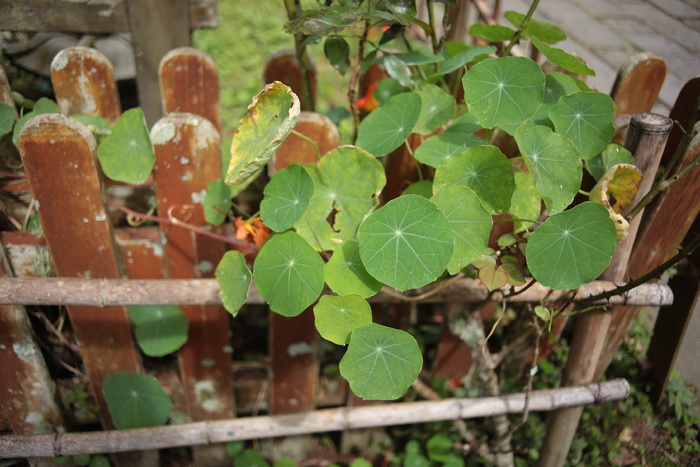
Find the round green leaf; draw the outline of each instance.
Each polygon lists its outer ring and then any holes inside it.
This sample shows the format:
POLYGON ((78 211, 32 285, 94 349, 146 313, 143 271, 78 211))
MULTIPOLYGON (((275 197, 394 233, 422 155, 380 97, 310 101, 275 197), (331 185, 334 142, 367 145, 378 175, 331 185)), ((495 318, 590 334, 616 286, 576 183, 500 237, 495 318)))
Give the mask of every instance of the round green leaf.
POLYGON ((333 250, 341 241, 356 239, 358 227, 366 216, 377 206, 379 193, 386 183, 386 177, 382 163, 365 151, 357 147, 348 146, 338 148, 326 154, 317 165, 307 165, 306 169, 314 183, 314 191, 307 210, 296 226, 297 232, 316 249, 333 250), (332 226, 328 219, 334 220, 332 226))
POLYGON ((292 317, 300 314, 317 299, 323 289, 324 279, 324 263, 318 253, 301 237, 297 234, 292 232, 286 232, 272 236, 263 246, 254 262, 254 280, 261 297, 268 302, 272 310, 282 315, 292 317))
POLYGON ((168 305, 142 305, 142 306, 129 306, 130 317, 135 327, 135 334, 139 346, 146 355, 153 356, 164 356, 177 350, 186 343, 188 336, 188 318, 179 307, 168 305))
POLYGON ((536 187, 535 182, 532 176, 529 172, 515 172, 515 178, 516 188, 513 195, 509 212, 514 219, 525 219, 525 221, 521 220, 514 221, 513 225, 514 233, 518 233, 526 230, 534 223, 529 221, 536 221, 541 213, 541 197, 536 187))
POLYGON ((455 113, 456 105, 455 99, 449 94, 436 85, 431 84, 427 84, 418 93, 421 98, 421 110, 419 118, 413 130, 414 133, 423 134, 430 134, 449 121, 455 113))
POLYGON ((542 196, 550 213, 561 212, 572 202, 580 187, 582 176, 582 167, 578 151, 569 139, 559 134, 553 132, 550 128, 532 124, 523 124, 515 134, 515 139, 521 151, 527 166, 535 181, 537 189, 542 196))
POLYGON ((572 289, 597 278, 609 264, 616 247, 616 231, 614 223, 610 218, 607 209, 598 203, 585 202, 570 210, 552 216, 535 229, 527 244, 527 264, 534 278, 543 285, 558 290, 572 289))
POLYGON ((467 187, 474 191, 481 201, 482 205, 492 214, 500 214, 505 212, 509 209, 513 193, 515 189, 514 171, 510 162, 497 147, 489 145, 472 148, 440 164, 435 173, 433 189, 436 193, 445 185, 458 185, 467 187))
POLYGON ((240 309, 246 302, 252 281, 252 275, 242 254, 238 251, 232 250, 226 252, 219 263, 215 271, 215 275, 220 287, 220 295, 224 308, 235 317, 240 309))
POLYGON ((372 323, 372 314, 370 306, 363 298, 358 295, 334 296, 326 295, 321 298, 314 308, 315 325, 320 335, 325 339, 339 345, 347 345, 351 334, 356 328, 372 323))
POLYGON ((481 257, 488 247, 488 241, 493 222, 492 217, 487 210, 483 208, 478 197, 471 189, 456 185, 445 185, 430 199, 446 217, 452 227, 455 241, 455 245, 453 253, 448 264, 447 269, 450 274, 455 274, 470 263, 481 257))
POLYGON ((98 147, 98 158, 103 171, 111 179, 132 184, 143 184, 149 176, 155 163, 155 155, 143 112, 140 108, 133 108, 123 113, 116 122, 110 135, 106 136, 98 147))
POLYGON ((490 144, 487 141, 472 134, 466 132, 448 131, 434 135, 425 140, 415 151, 415 158, 420 162, 429 166, 436 168, 443 162, 473 147, 490 144))
POLYGON ((313 181, 302 165, 293 164, 275 174, 264 189, 264 197, 260 206, 260 214, 264 224, 273 230, 279 232, 289 229, 304 215, 314 191, 313 181))
POLYGON ((601 152, 610 142, 615 132, 613 124, 615 117, 614 103, 609 95, 598 92, 580 92, 570 95, 561 97, 559 101, 549 112, 549 116, 554 125, 556 132, 569 138, 580 152, 580 157, 588 159, 601 152))
POLYGON ((545 77, 537 63, 525 57, 505 57, 494 59, 487 59, 473 66, 465 75, 463 79, 463 84, 465 92, 465 100, 469 106, 469 110, 484 128, 491 128, 498 127, 512 135, 522 123, 530 118, 538 109, 543 102, 544 96, 545 77))
POLYGON ((231 184, 237 184, 242 183, 259 172, 272 157, 277 149, 290 133, 297 121, 300 113, 300 103, 298 98, 289 87, 279 82, 275 82, 265 86, 263 90, 254 98, 248 109, 248 113, 241 121, 233 137, 231 149, 231 159, 225 181, 231 184))
POLYGON ((155 378, 149 375, 123 372, 124 373, 111 374, 106 377, 102 385, 102 391, 114 424, 119 429, 128 429, 160 426, 166 423, 172 405, 171 401, 155 378))
POLYGON ((349 382, 351 390, 359 397, 370 400, 393 400, 403 395, 417 377, 422 367, 422 354, 416 341, 411 335, 403 331, 375 324, 369 324, 353 330, 347 350, 339 365, 341 375, 349 382))
POLYGON ((222 179, 211 180, 207 187, 206 194, 202 202, 205 218, 208 223, 214 225, 220 225, 226 218, 231 205, 230 192, 229 188, 222 179))
POLYGON ((406 290, 423 286, 433 281, 443 273, 452 255, 454 247, 454 237, 448 220, 433 203, 417 195, 406 195, 391 201, 370 215, 361 225, 359 231, 360 255, 367 270, 374 278, 399 290, 406 290))
POLYGON ((378 293, 384 285, 370 276, 362 262, 359 251, 359 244, 355 241, 345 241, 338 246, 334 251, 330 259, 326 264, 325 269, 325 280, 329 287, 336 293, 341 295, 356 294, 364 298, 370 297, 378 293))
POLYGON ((395 95, 388 100, 379 108, 370 113, 360 124, 356 145, 377 157, 384 156, 401 145, 411 133, 420 115, 421 109, 421 98, 416 92, 406 92, 395 95))

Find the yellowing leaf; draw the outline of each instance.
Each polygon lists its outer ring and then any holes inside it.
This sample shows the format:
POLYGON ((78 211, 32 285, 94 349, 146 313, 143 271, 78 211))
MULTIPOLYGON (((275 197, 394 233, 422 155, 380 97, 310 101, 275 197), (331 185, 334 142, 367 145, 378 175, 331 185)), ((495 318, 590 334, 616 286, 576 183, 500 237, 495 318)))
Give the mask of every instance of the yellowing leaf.
POLYGON ((615 224, 617 232, 617 240, 619 241, 627 237, 629 224, 620 213, 625 209, 630 206, 642 180, 642 172, 636 167, 629 164, 619 164, 609 168, 590 193, 590 200, 602 204, 608 211, 611 218, 615 224))
POLYGON ((298 97, 285 85, 279 82, 275 82, 267 85, 253 100, 233 137, 231 152, 232 156, 225 181, 230 184, 240 184, 258 173, 272 157, 277 149, 290 133, 297 121, 300 113, 300 103, 298 97))

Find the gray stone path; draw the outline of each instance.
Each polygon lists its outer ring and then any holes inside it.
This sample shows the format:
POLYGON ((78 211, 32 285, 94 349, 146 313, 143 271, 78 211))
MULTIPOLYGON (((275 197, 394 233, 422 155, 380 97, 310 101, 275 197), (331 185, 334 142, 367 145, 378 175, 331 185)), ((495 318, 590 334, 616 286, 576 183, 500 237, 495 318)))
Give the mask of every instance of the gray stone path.
MULTIPOLYGON (((563 28, 568 36, 567 40, 555 45, 582 58, 598 74, 587 81, 590 85, 603 92, 610 92, 618 70, 627 59, 638 52, 648 52, 658 55, 667 63, 668 71, 655 111, 667 115, 683 85, 692 78, 700 75, 700 0, 541 0, 534 17, 551 22, 563 28)), ((531 2, 527 0, 503 0, 503 11, 513 10, 525 13, 531 2)))

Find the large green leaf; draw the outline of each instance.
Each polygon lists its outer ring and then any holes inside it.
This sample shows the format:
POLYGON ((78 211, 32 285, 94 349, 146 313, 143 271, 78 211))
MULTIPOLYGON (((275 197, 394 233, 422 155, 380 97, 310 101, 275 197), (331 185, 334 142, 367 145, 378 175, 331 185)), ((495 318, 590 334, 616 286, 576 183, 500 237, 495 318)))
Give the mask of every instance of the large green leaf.
POLYGON ((339 345, 347 345, 350 339, 351 334, 356 328, 372 323, 372 314, 370 306, 368 302, 358 295, 335 296, 327 295, 321 298, 314 308, 315 325, 320 335, 325 339, 339 345))
POLYGON ((449 221, 437 208, 433 203, 417 195, 406 195, 391 201, 365 219, 359 230, 360 255, 367 270, 374 278, 399 290, 405 290, 423 286, 433 281, 443 273, 452 255, 454 247, 454 238, 449 221))
POLYGON ((220 295, 224 308, 235 317, 240 309, 246 302, 252 281, 252 275, 242 254, 234 249, 226 252, 219 263, 215 271, 215 275, 220 287, 220 295))
POLYGON ((515 134, 515 138, 530 172, 534 177, 538 191, 543 197, 546 205, 550 213, 561 212, 572 202, 580 187, 582 176, 582 168, 578 150, 568 138, 553 132, 547 127, 531 124, 523 124, 515 134))
POLYGON ((589 159, 602 151, 611 140, 615 132, 613 124, 615 117, 614 103, 609 95, 598 92, 580 92, 574 94, 561 97, 558 103, 549 111, 549 116, 555 127, 556 132, 568 137, 578 149, 583 159, 589 159))
POLYGON ((378 204, 378 195, 386 182, 385 172, 381 163, 365 151, 357 147, 348 146, 338 148, 326 154, 317 165, 307 165, 306 169, 314 183, 314 191, 305 214, 296 225, 297 232, 317 249, 332 250, 342 241, 356 239, 358 226, 363 220, 378 204), (329 217, 333 219, 333 224, 329 223, 329 217))
POLYGON ((267 301, 273 311, 285 316, 295 316, 301 313, 317 299, 323 289, 324 279, 324 263, 319 255, 302 237, 292 232, 286 232, 272 236, 263 246, 254 262, 254 280, 261 297, 267 301))
POLYGON ((537 63, 525 57, 505 57, 496 59, 487 59, 475 65, 464 75, 463 82, 466 102, 469 106, 469 110, 484 128, 490 128, 499 127, 510 134, 514 133, 520 124, 529 119, 538 109, 543 102, 544 98, 545 77, 537 63))
POLYGON ((393 400, 403 395, 417 377, 422 368, 422 354, 416 341, 411 335, 403 331, 375 324, 368 324, 354 330, 351 335, 347 351, 339 365, 341 374, 349 383, 354 394, 364 399, 371 400, 393 400))
POLYGON ((206 221, 210 224, 215 225, 221 224, 226 218, 231 205, 231 194, 229 188, 222 179, 217 179, 211 181, 208 185, 202 204, 206 221))
POLYGON ((342 243, 335 249, 332 256, 325 266, 325 280, 329 287, 336 293, 342 295, 357 294, 364 298, 371 297, 380 291, 383 285, 371 276, 370 276, 362 262, 359 251, 359 244, 355 241, 348 240, 342 243))
POLYGON ((453 253, 448 264, 447 269, 450 274, 455 274, 470 263, 481 257, 488 247, 488 241, 493 222, 492 217, 482 205, 478 197, 471 189, 456 185, 445 185, 430 199, 446 217, 452 227, 455 241, 455 245, 453 253))
POLYGON ((445 185, 453 184, 467 187, 474 191, 481 201, 482 205, 492 214, 500 214, 505 212, 509 209, 512 196, 515 189, 514 171, 510 162, 497 147, 491 145, 474 147, 442 163, 437 169, 435 174, 433 190, 437 192, 445 185))
POLYGON ((570 210, 552 216, 535 229, 527 244, 527 264, 534 278, 543 285, 558 290, 572 289, 597 278, 609 264, 616 247, 616 228, 605 207, 595 202, 585 202, 570 210))
POLYGON ((384 156, 401 145, 411 133, 420 115, 421 109, 421 98, 416 92, 406 92, 395 95, 388 100, 379 108, 370 113, 360 124, 356 145, 365 150, 376 157, 384 156))
POLYGON ((426 84, 418 93, 421 98, 421 112, 413 131, 419 134, 430 134, 436 131, 440 127, 448 122, 454 114, 456 109, 456 103, 454 98, 439 87, 432 84, 426 84))
POLYGON ((275 151, 290 133, 297 121, 300 113, 300 105, 298 97, 285 85, 279 82, 275 82, 265 86, 263 90, 255 97, 248 109, 248 113, 241 121, 233 137, 231 149, 231 159, 225 181, 231 184, 237 184, 242 183, 259 172, 272 157, 275 151))
POLYGON ((174 352, 187 342, 188 334, 188 318, 179 307, 170 305, 144 305, 142 306, 130 306, 129 311, 135 330, 135 336, 140 348, 146 355, 160 357, 174 352))
POLYGON ((531 173, 527 172, 516 172, 515 177, 516 189, 513 195, 509 212, 514 219, 522 219, 513 221, 513 228, 515 233, 521 232, 529 228, 538 218, 542 209, 541 205, 542 199, 536 187, 534 179, 531 173))
POLYGON ((99 146, 97 151, 100 164, 104 173, 111 179, 132 184, 143 184, 148 178, 155 163, 155 155, 143 111, 139 108, 133 108, 123 113, 116 122, 110 135, 106 136, 99 146))
POLYGON ((420 162, 430 166, 436 168, 443 162, 471 148, 482 145, 489 145, 488 141, 467 132, 449 131, 450 130, 434 135, 425 140, 415 151, 415 158, 420 162))
POLYGON ((314 190, 314 184, 312 179, 301 164, 293 164, 275 174, 264 189, 264 197, 260 206, 260 214, 264 224, 273 230, 279 232, 289 229, 303 216, 307 209, 314 190))
POLYGON ((172 404, 170 399, 165 393, 156 379, 150 375, 124 372, 109 375, 103 380, 102 391, 114 424, 119 429, 129 429, 150 427, 164 425, 168 418, 172 404))
POLYGON ((553 63, 570 72, 584 75, 595 76, 595 71, 590 68, 582 62, 575 56, 559 48, 549 46, 535 37, 531 37, 531 41, 534 46, 553 63))

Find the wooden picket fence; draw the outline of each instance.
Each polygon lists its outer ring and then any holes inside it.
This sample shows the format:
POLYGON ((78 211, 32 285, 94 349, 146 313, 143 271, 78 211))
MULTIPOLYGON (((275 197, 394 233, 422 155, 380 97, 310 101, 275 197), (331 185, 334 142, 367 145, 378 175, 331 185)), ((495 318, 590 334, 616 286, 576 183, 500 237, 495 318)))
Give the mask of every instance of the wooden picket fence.
MULTIPOLYGON (((231 334, 246 334, 217 301, 213 270, 226 249, 223 243, 167 223, 155 227, 115 228, 110 219, 116 215, 106 202, 106 183, 96 163, 94 137, 70 114, 91 113, 114 121, 121 112, 110 64, 92 49, 65 49, 51 76, 62 113, 35 117, 23 129, 19 144, 28 184, 13 189, 30 191, 42 222, 44 234, 41 238, 13 230, 0 233, 6 255, 2 262, 2 276, 36 276, 36 251, 49 251, 57 278, 52 290, 25 289, 30 283, 17 278, 0 281, 0 321, 0 431, 13 431, 16 437, 0 437, 0 459, 3 447, 40 442, 31 435, 66 432, 70 425, 54 390, 67 382, 52 380, 23 304, 65 304, 103 430, 114 429, 100 387, 108 373, 149 371, 135 344, 126 306, 147 295, 155 279, 167 279, 173 285, 161 300, 181 304, 189 320, 189 340, 177 354, 177 369, 167 369, 155 374, 176 402, 173 407, 198 427, 197 435, 183 438, 180 432, 123 435, 159 438, 155 445, 108 442, 97 450, 94 443, 76 445, 67 435, 44 437, 47 449, 31 454, 39 457, 82 452, 143 451, 121 454, 114 459, 119 465, 157 465, 157 447, 199 445, 193 451, 198 465, 228 465, 222 447, 215 442, 405 423, 426 419, 385 416, 371 421, 326 423, 319 408, 348 405, 346 414, 373 413, 374 407, 350 394, 344 382, 322 375, 312 312, 290 319, 268 311, 268 352, 264 362, 240 362, 232 355, 231 334), (239 432, 259 419, 247 417, 233 428, 227 424, 239 415, 261 412, 280 417, 242 437, 239 432), (109 297, 109 284, 119 284, 130 278, 131 292, 109 297), (300 413, 321 417, 317 428, 309 429, 300 413), (99 290, 91 288, 99 277, 99 290)), ((210 181, 221 177, 220 136, 221 122, 216 68, 208 56, 189 47, 168 52, 159 67, 164 114, 151 131, 156 157, 152 187, 158 210, 197 226, 205 225, 201 204, 193 202, 192 193, 203 193, 210 181)), ((631 241, 613 265, 624 270, 603 278, 613 282, 639 276, 672 255, 697 215, 698 203, 688 205, 687 190, 699 191, 698 170, 679 187, 667 191, 645 218, 636 245, 631 241), (668 218, 671 210, 664 207, 684 202, 684 219, 668 218)), ((624 337, 640 305, 669 305, 671 296, 666 286, 648 284, 619 299, 613 313, 590 313, 591 319, 608 320, 602 333, 576 332, 588 338, 608 362, 624 337), (602 350, 600 339, 606 339, 608 327, 612 337, 602 350)), ((471 350, 445 326, 430 373, 449 379, 463 378, 471 368, 471 350)), ((652 178, 662 154, 666 136, 646 113, 632 120, 629 140, 649 154, 652 178)), ((339 145, 334 124, 319 114, 304 111, 295 129, 318 142, 322 154, 339 145)), ((292 135, 278 150, 270 173, 292 164, 316 159, 310 144, 292 135)), ((484 300, 484 290, 466 279, 430 301, 460 304, 484 300)), ((384 304, 399 327, 408 306, 382 293, 373 302, 384 304)), ((587 374, 567 381, 572 387, 596 381, 608 364, 595 361, 587 374)), ((616 386, 615 396, 599 391, 599 397, 540 408, 546 410, 624 397, 625 391, 616 386)), ((679 168, 692 158, 700 146, 697 133, 684 151, 679 168)), ((517 300, 537 301, 547 292, 535 286, 517 300)), ((612 286, 609 282, 582 287, 581 295, 612 286)), ((375 409, 400 415, 404 403, 375 409)), ((523 361, 530 357, 535 340, 522 345, 523 361)), ((674 117, 692 128, 692 112, 674 117)), ((690 82, 688 92, 697 102, 698 82, 690 82)), ((273 60, 268 65, 268 80, 277 79, 273 60)), ((249 303, 262 303, 252 290, 249 303)), ((347 435, 346 448, 358 441, 347 435)), ((404 156, 398 153, 387 158, 401 160, 404 156)), ((517 403, 508 410, 524 410, 517 403)), ((620 104, 620 115, 629 110, 620 104)), ((623 83, 615 91, 623 94, 623 83)), ((212 231, 225 234, 221 227, 212 231)))

